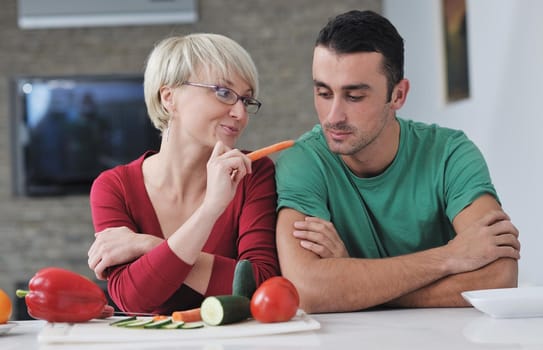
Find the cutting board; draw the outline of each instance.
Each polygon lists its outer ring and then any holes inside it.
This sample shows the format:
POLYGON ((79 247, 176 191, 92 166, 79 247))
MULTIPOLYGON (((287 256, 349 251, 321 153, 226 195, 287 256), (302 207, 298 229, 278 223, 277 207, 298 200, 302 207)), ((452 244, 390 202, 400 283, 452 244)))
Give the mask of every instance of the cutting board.
POLYGON ((83 323, 47 323, 38 335, 38 342, 43 343, 107 343, 140 342, 181 341, 186 340, 234 338, 301 332, 320 329, 320 323, 303 312, 299 312, 294 318, 287 322, 271 323, 261 323, 253 319, 238 323, 220 326, 206 326, 195 329, 133 329, 111 326, 110 324, 115 318, 104 320, 94 320, 83 323))

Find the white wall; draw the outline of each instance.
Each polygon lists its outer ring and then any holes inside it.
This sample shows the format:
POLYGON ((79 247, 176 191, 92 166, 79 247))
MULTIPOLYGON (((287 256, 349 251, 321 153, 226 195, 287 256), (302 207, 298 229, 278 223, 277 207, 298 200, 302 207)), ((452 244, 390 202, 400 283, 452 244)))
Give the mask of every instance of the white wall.
POLYGON ((543 100, 543 22, 540 17, 543 10, 543 0, 467 0, 468 14, 468 42, 471 95, 469 99, 450 104, 445 102, 445 70, 440 0, 384 0, 384 15, 391 20, 404 38, 406 47, 406 76, 411 82, 411 89, 407 103, 398 115, 406 118, 424 121, 464 130, 481 149, 487 160, 492 177, 504 207, 521 233, 521 253, 519 281, 521 285, 537 284, 543 285, 543 241, 542 230, 543 212, 542 197, 543 163, 541 158, 543 121, 539 105, 543 100))

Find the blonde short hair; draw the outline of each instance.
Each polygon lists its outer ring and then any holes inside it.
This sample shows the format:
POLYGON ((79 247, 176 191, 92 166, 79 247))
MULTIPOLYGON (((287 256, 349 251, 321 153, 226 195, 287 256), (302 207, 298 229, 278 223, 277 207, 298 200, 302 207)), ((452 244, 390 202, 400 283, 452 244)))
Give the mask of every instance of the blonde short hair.
POLYGON ((148 57, 144 76, 144 88, 145 100, 149 117, 156 128, 162 132, 168 127, 169 116, 162 104, 160 96, 160 88, 164 86, 175 87, 180 86, 184 83, 194 74, 202 74, 209 78, 217 78, 225 80, 235 74, 239 75, 249 86, 253 92, 253 97, 257 97, 258 91, 258 75, 256 67, 248 52, 235 41, 222 35, 205 33, 198 33, 185 36, 176 36, 167 38, 159 42, 154 48, 148 57))

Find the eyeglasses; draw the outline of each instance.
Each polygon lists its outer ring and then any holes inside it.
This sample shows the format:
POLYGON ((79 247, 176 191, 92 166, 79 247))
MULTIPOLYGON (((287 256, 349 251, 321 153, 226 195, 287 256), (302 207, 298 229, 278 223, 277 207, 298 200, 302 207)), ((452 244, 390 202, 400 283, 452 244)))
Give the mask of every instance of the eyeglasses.
POLYGON ((251 97, 241 96, 231 89, 226 87, 223 87, 215 85, 198 83, 189 82, 185 82, 181 85, 188 85, 192 86, 208 88, 214 90, 216 96, 218 100, 224 103, 229 105, 233 105, 237 103, 237 101, 241 100, 248 114, 256 114, 261 106, 261 102, 251 97))

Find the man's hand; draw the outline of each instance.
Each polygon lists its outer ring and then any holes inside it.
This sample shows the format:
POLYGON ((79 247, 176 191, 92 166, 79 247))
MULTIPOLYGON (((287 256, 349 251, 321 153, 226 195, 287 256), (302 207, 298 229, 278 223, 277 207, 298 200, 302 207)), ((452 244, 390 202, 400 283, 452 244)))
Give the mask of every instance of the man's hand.
POLYGON ((95 240, 88 252, 88 265, 94 271, 97 278, 103 280, 107 279, 106 269, 112 266, 130 262, 141 256, 154 247, 161 243, 163 240, 155 236, 144 234, 137 234, 126 227, 117 227, 115 228, 109 228, 95 234, 95 240))
POLYGON ((316 254, 322 258, 341 258, 350 257, 345 247, 334 226, 331 222, 315 217, 306 217, 304 221, 296 221, 294 224, 295 230, 293 233, 294 237, 298 238, 302 247, 316 254))
POLYGON ((507 214, 500 210, 493 210, 474 222, 466 228, 458 233, 456 237, 447 244, 447 247, 450 251, 451 263, 451 273, 461 273, 475 270, 484 266, 500 258, 507 258, 520 259, 520 243, 518 239, 519 233, 517 229, 511 222, 507 214))

